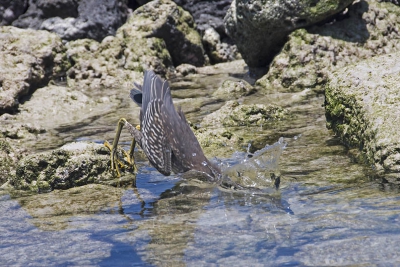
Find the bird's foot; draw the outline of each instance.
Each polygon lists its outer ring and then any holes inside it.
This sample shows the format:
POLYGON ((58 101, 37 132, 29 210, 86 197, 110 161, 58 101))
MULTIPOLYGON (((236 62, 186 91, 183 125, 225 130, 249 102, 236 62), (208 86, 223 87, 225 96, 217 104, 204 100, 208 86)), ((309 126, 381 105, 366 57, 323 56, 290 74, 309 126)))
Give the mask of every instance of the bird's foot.
POLYGON ((111 164, 111 170, 117 177, 121 177, 121 170, 127 169, 131 170, 135 173, 137 173, 137 169, 133 155, 133 152, 128 154, 124 149, 119 146, 114 148, 108 141, 104 141, 104 146, 108 148, 110 150, 111 158, 110 156, 111 164), (123 153, 124 159, 122 160, 119 159, 117 153, 119 151, 123 153))

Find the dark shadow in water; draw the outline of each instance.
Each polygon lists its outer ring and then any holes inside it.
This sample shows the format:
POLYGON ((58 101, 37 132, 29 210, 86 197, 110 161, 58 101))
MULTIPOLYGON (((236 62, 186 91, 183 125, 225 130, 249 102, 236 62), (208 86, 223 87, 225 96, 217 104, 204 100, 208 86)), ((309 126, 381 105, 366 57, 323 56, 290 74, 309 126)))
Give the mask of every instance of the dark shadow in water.
MULTIPOLYGON (((113 231, 108 234, 104 232, 101 232, 101 235, 95 233, 91 235, 91 239, 97 240, 108 243, 113 245, 110 251, 110 257, 102 259, 103 260, 95 264, 102 267, 102 266, 106 267, 111 266, 153 266, 148 263, 143 261, 141 257, 135 250, 135 246, 130 243, 120 242, 113 239, 106 238, 109 236, 114 237, 117 233, 113 231)), ((123 232, 129 233, 126 229, 122 231, 123 232)))

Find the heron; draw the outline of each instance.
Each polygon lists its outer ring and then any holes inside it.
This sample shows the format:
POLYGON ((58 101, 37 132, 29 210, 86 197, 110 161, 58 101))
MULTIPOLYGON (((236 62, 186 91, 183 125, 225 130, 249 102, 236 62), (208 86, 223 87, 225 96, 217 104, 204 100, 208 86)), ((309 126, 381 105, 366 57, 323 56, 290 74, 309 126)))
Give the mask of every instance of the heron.
POLYGON ((122 165, 117 156, 117 148, 122 128, 126 126, 133 138, 129 152, 124 151, 128 164, 132 166, 137 174, 137 169, 134 157, 134 150, 137 143, 140 146, 152 166, 165 176, 169 176, 172 172, 176 174, 182 173, 193 170, 206 174, 209 181, 217 181, 221 175, 221 171, 218 166, 207 159, 197 139, 189 125, 181 108, 175 109, 171 94, 171 90, 168 81, 162 79, 151 70, 147 70, 144 74, 144 78, 143 85, 134 83, 135 87, 130 92, 130 98, 141 107, 140 112, 140 125, 135 127, 124 118, 119 119, 117 127, 116 135, 111 146, 107 141, 105 144, 111 151, 111 170, 116 172, 117 176, 121 176, 119 165, 122 165))

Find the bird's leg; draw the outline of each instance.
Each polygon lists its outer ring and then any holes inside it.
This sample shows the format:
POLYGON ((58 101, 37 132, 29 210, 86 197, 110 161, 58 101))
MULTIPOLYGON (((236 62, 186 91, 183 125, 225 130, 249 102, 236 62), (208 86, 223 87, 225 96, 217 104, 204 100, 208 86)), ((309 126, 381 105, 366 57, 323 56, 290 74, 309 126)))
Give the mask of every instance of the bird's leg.
MULTIPOLYGON (((111 152, 111 170, 113 171, 115 170, 117 174, 117 178, 121 176, 119 165, 120 166, 124 169, 124 164, 119 160, 117 156, 118 142, 120 137, 121 131, 124 125, 128 125, 128 128, 133 127, 130 123, 127 122, 125 118, 121 118, 118 122, 115 138, 114 138, 112 146, 111 146, 106 140, 104 144, 111 152)), ((129 149, 129 154, 124 150, 122 149, 123 152, 129 165, 132 166, 134 171, 137 172, 137 168, 135 164, 133 152, 134 152, 134 148, 136 144, 136 140, 134 139, 132 140, 130 151, 129 149)))

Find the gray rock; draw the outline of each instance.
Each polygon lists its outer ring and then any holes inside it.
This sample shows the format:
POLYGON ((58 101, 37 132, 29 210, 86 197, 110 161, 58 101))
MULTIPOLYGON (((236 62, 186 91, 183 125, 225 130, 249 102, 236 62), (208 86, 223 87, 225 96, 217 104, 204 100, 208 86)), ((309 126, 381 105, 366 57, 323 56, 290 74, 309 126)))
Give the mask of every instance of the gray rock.
POLYGON ((212 63, 219 63, 231 61, 240 58, 240 55, 237 50, 235 45, 229 45, 228 43, 222 42, 219 33, 212 28, 209 28, 204 31, 203 38, 203 42, 208 55, 212 63))
POLYGON ((333 74, 326 89, 326 108, 327 126, 337 134, 347 146, 358 149, 363 152, 368 163, 372 164, 379 172, 384 173, 386 178, 393 178, 393 182, 398 183, 400 176, 400 133, 399 129, 400 121, 400 60, 400 52, 385 55, 362 61, 355 65, 343 68, 333 74))
POLYGON ((256 85, 261 86, 265 93, 276 91, 285 92, 301 91, 307 89, 311 89, 318 92, 323 92, 330 73, 341 68, 372 56, 400 51, 400 7, 389 3, 381 3, 360 1, 349 7, 347 13, 330 23, 320 26, 316 26, 306 29, 299 29, 289 35, 289 39, 281 51, 275 58, 271 64, 268 73, 257 81, 256 85))
POLYGON ((84 38, 89 38, 100 41, 105 37, 109 35, 114 35, 116 31, 126 20, 128 13, 128 8, 125 1, 121 0, 105 1, 86 0, 76 1, 59 0, 55 1, 35 0, 30 0, 28 10, 16 20, 11 25, 22 28, 43 29, 57 33, 63 40, 74 40, 84 38))
POLYGON ((7 0, 0 0, 0 26, 7 25, 9 25, 15 20, 22 14, 23 14, 26 9, 28 4, 28 0, 15 0, 11 1, 7 0))
POLYGON ((223 19, 231 3, 231 0, 211 0, 213 1, 205 0, 174 0, 175 3, 191 13, 196 24, 196 28, 202 35, 207 28, 212 28, 216 30, 224 39, 226 36, 223 19))
POLYGON ((188 64, 182 64, 178 66, 177 65, 176 70, 177 74, 179 74, 183 76, 186 76, 190 74, 195 74, 197 71, 195 66, 188 64))
POLYGON ((37 31, 20 29, 9 26, 0 27, 0 115, 6 112, 12 112, 18 107, 20 99, 24 96, 28 95, 37 88, 47 84, 49 80, 65 76, 66 70, 70 65, 65 56, 65 49, 60 38, 56 35, 45 31, 37 31))
POLYGON ((195 27, 198 32, 203 36, 204 47, 213 64, 222 62, 226 62, 238 59, 242 58, 241 57, 237 50, 236 46, 225 32, 225 28, 223 20, 231 3, 231 0, 175 0, 173 1, 191 13, 196 24, 195 27), (215 32, 218 36, 219 41, 211 46, 210 39, 210 31, 215 32))
POLYGON ((155 37, 163 39, 172 58, 175 66, 185 63, 191 64, 198 67, 206 64, 207 62, 202 44, 200 35, 198 33, 194 28, 195 26, 194 21, 190 13, 179 7, 173 2, 169 0, 155 0, 157 1, 152 1, 134 11, 128 22, 142 31, 147 32, 149 37, 155 37))
POLYGON ((275 0, 264 2, 266 1, 260 1, 234 0, 225 18, 225 26, 228 34, 235 42, 246 63, 252 68, 264 67, 270 64, 274 57, 280 50, 286 41, 287 35, 295 29, 311 25, 328 18, 334 14, 341 11, 354 0, 316 1, 305 1, 297 0, 293 1, 275 0))

